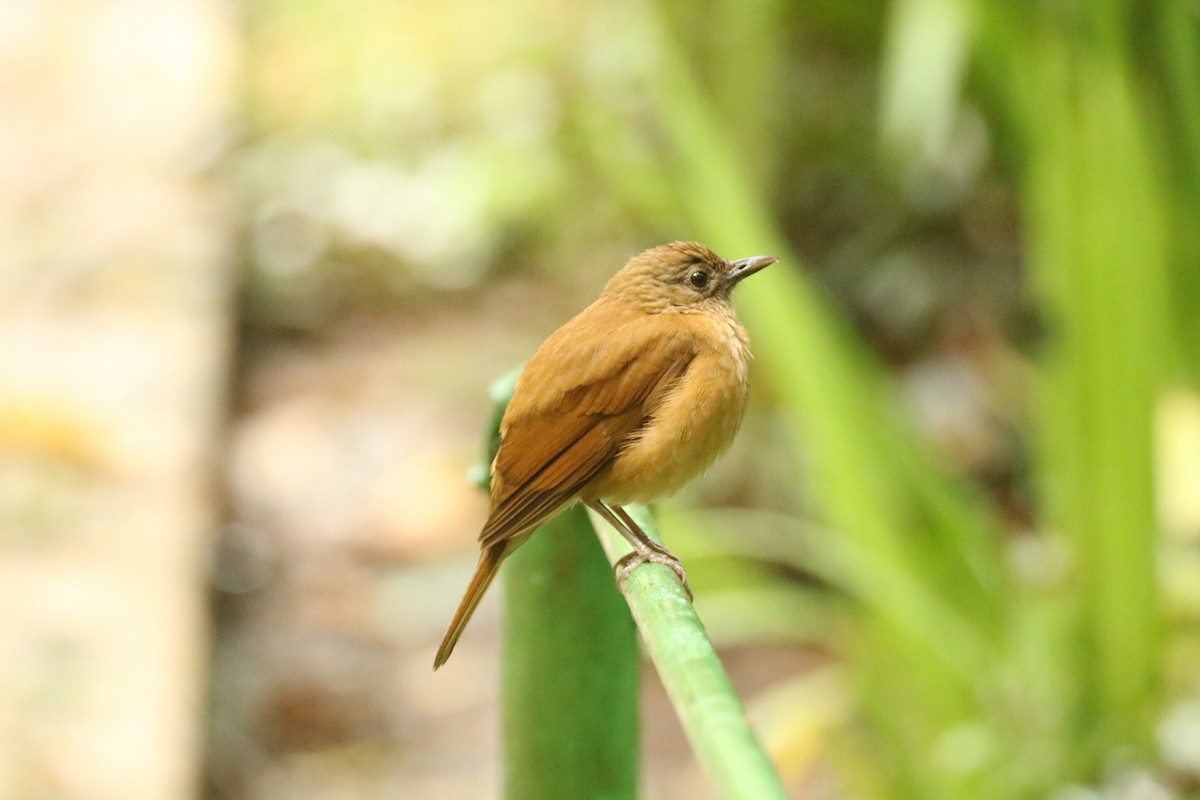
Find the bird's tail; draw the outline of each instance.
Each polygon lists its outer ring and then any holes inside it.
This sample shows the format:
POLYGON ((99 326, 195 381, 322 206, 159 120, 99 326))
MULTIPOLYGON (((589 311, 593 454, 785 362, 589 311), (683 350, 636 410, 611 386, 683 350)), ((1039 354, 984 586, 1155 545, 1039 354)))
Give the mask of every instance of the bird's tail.
POLYGON ((483 548, 481 552, 477 568, 451 621, 435 657, 434 666, 435 670, 447 661, 481 599, 497 573, 501 563, 511 549, 502 545, 483 548))

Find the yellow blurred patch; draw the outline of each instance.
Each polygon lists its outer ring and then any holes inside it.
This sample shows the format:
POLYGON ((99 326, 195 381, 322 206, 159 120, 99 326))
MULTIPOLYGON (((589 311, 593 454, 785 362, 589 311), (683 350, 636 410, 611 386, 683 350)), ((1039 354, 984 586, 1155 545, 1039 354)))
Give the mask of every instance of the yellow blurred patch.
POLYGON ((111 466, 100 427, 95 421, 90 419, 76 406, 64 402, 59 398, 0 398, 0 454, 50 461, 87 471, 103 470, 111 466))
POLYGON ((1157 503, 1160 517, 1167 535, 1182 538, 1200 538, 1200 393, 1188 388, 1178 388, 1165 393, 1158 401, 1156 417, 1157 503))

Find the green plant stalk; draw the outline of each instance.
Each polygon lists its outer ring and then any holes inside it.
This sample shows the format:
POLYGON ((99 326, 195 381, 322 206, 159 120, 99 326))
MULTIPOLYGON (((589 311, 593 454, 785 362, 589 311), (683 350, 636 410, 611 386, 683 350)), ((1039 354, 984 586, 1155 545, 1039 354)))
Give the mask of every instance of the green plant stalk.
POLYGON ((1063 41, 1067 35, 1047 24, 1030 42, 1020 63, 1029 71, 1021 85, 1033 87, 1023 102, 1032 102, 1023 121, 1029 160, 1025 175, 1034 284, 1053 327, 1045 358, 1040 427, 1047 528, 1063 532, 1074 559, 1078 702, 1076 725, 1103 750, 1115 744, 1148 746, 1161 650, 1161 618, 1155 576, 1156 524, 1153 502, 1152 428, 1154 393, 1161 384, 1167 352, 1164 313, 1168 270, 1164 227, 1165 203, 1129 64, 1117 42, 1063 41))
MULTIPOLYGON (((503 747, 505 797, 509 800, 561 800, 568 797, 596 800, 633 800, 636 796, 639 765, 638 698, 640 659, 634 624, 613 580, 612 573, 582 507, 576 504, 544 524, 508 560, 503 569, 505 590, 502 683, 503 747)), ((499 423, 514 388, 517 371, 494 383, 491 390, 495 410, 488 435, 489 464, 499 444, 499 423)))
POLYGON ((565 798, 632 800, 636 795, 639 757, 638 704, 640 661, 634 625, 582 506, 575 504, 543 526, 505 563, 505 590, 503 664, 503 734, 505 797, 511 800, 561 800, 565 798))
POLYGON ((1172 290, 1176 297, 1175 316, 1178 334, 1175 338, 1186 360, 1184 366, 1193 382, 1200 382, 1200 316, 1193 312, 1200 303, 1200 234, 1194 221, 1200 217, 1200 36, 1191 20, 1195 9, 1185 0, 1166 0, 1154 6, 1157 23, 1155 41, 1163 67, 1164 112, 1171 164, 1169 182, 1173 187, 1171 242, 1173 253, 1172 290))
MULTIPOLYGON (((625 583, 625 595, 647 649, 699 761, 725 800, 782 800, 787 797, 779 777, 748 722, 744 709, 679 579, 671 569, 657 564, 645 564, 633 570, 625 583)), ((632 550, 626 541, 603 520, 593 516, 593 524, 608 556, 614 563, 632 550)), ((651 515, 644 507, 625 507, 649 536, 659 539, 651 515)))

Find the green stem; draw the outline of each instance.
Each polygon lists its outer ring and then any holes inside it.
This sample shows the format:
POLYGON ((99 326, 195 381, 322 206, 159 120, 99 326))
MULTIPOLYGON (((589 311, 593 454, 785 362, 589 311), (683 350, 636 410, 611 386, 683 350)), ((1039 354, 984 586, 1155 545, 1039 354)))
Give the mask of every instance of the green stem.
MULTIPOLYGON (((658 564, 645 564, 631 571, 625 586, 625 595, 647 649, 699 761, 726 800, 769 800, 787 797, 779 777, 750 726, 743 707, 679 579, 671 569, 658 564)), ((600 540, 612 562, 632 551, 625 540, 601 519, 592 518, 600 540)), ((626 507, 646 533, 658 540, 654 523, 647 509, 640 507, 626 507)))
POLYGON ((561 800, 565 798, 603 798, 607 800, 632 800, 636 795, 638 768, 638 721, 637 706, 640 663, 634 628, 582 506, 575 505, 543 526, 511 556, 504 568, 506 596, 504 617, 503 688, 505 795, 510 800, 561 800))

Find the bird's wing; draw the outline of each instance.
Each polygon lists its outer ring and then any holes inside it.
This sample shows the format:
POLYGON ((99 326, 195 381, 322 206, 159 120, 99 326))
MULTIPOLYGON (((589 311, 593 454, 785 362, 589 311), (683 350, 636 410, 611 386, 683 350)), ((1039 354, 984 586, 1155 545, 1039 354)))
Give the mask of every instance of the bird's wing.
MULTIPOLYGON (((695 354, 687 342, 671 342, 670 337, 637 339, 621 336, 602 362, 592 361, 585 381, 563 391, 541 385, 506 418, 504 437, 494 463, 491 511, 479 538, 485 548, 529 531, 571 500, 610 465, 624 445, 643 428, 666 394, 685 373, 695 354)), ((521 382, 540 381, 570 385, 571 361, 564 361, 557 374, 546 371, 541 363, 531 360, 521 382)), ((522 401, 520 388, 514 403, 522 401)))

